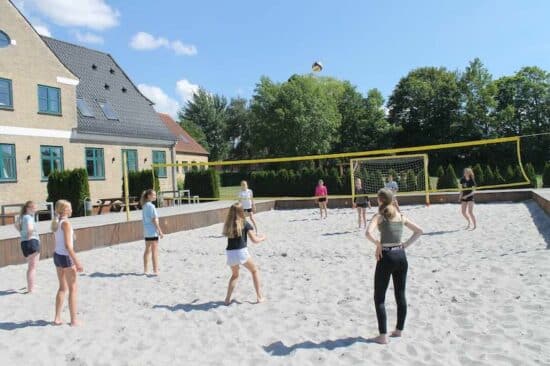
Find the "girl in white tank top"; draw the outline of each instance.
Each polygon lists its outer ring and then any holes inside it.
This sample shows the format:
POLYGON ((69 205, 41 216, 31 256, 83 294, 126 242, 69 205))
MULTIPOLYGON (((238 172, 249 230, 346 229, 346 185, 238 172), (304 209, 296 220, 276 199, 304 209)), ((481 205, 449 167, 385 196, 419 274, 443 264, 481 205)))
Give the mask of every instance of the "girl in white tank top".
MULTIPOLYGON (((66 247, 64 233, 62 226, 63 222, 67 221, 67 217, 63 217, 58 221, 58 225, 57 229, 54 233, 55 241, 55 253, 59 254, 60 255, 69 256, 69 253, 66 247)), ((70 235, 70 240, 72 244, 73 242, 74 235, 74 231, 72 227, 71 226, 70 235)))

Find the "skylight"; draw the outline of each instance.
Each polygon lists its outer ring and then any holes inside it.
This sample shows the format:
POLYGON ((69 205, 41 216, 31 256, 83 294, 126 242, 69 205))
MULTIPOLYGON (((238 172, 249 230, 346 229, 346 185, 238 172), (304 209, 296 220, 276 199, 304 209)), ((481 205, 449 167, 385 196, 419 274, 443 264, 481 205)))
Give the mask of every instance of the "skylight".
POLYGON ((106 118, 110 120, 117 120, 119 119, 116 113, 112 107, 108 102, 98 102, 106 118))
POLYGON ((90 108, 84 99, 80 98, 77 98, 77 107, 81 115, 85 117, 95 117, 95 116, 90 108))

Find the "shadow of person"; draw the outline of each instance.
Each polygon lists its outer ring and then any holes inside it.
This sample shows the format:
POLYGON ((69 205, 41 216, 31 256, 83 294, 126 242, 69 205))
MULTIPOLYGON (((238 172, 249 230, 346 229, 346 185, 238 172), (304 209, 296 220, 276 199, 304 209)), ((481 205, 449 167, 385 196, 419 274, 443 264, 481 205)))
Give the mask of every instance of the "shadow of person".
POLYGON ((263 347, 264 351, 273 356, 286 356, 298 349, 322 349, 333 350, 337 348, 341 348, 350 346, 356 343, 373 343, 375 341, 361 337, 349 337, 344 339, 332 340, 328 340, 318 343, 310 341, 301 342, 287 347, 282 341, 278 341, 263 347))
POLYGON ((93 278, 114 278, 125 277, 134 276, 138 277, 145 276, 145 275, 146 274, 133 272, 134 273, 109 273, 95 272, 88 275, 86 276, 93 278))
POLYGON ((196 303, 197 299, 191 303, 187 304, 165 305, 154 305, 152 309, 165 309, 173 312, 178 311, 190 312, 195 311, 208 311, 225 305, 223 301, 212 301, 204 303, 196 303))
POLYGON ((0 330, 11 331, 13 330, 26 328, 31 327, 42 327, 47 326, 52 324, 53 323, 42 320, 38 320, 34 321, 33 320, 29 320, 20 323, 8 322, 0 322, 0 330))

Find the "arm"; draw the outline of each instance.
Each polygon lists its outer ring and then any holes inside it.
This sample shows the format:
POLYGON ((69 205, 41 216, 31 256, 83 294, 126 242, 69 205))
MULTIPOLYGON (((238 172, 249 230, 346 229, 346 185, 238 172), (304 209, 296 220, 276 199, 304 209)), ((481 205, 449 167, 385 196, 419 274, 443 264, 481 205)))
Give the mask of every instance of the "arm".
POLYGON ((160 227, 159 220, 158 216, 157 216, 153 218, 153 223, 158 233, 160 238, 163 238, 164 235, 160 227))
POLYGON ((262 234, 255 234, 253 230, 248 230, 247 232, 248 236, 251 240, 253 243, 258 244, 266 240, 266 236, 262 234))
POLYGON ((467 198, 473 196, 475 194, 475 190, 477 185, 474 180, 473 185, 474 186, 470 187, 470 188, 472 192, 469 194, 462 197, 463 198, 467 198))
POLYGON ((82 272, 83 268, 75 253, 72 240, 71 239, 71 234, 72 228, 71 224, 67 221, 63 221, 61 229, 62 227, 64 238, 65 246, 73 263, 75 264, 77 272, 82 272))
POLYGON ((253 212, 255 213, 256 212, 256 208, 254 198, 253 193, 251 190, 250 197, 251 203, 253 212))
POLYGON ((29 240, 32 236, 34 232, 34 226, 33 222, 29 221, 26 222, 27 228, 27 236, 26 240, 29 240))
POLYGON ((372 219, 370 222, 368 227, 366 231, 366 235, 367 239, 376 245, 376 249, 375 254, 376 259, 379 260, 382 258, 382 245, 380 241, 373 236, 375 229, 378 227, 379 221, 381 217, 378 213, 372 219))
POLYGON ((413 235, 406 241, 402 244, 404 248, 406 248, 415 242, 423 233, 423 229, 415 223, 407 219, 405 219, 405 223, 404 223, 406 227, 413 231, 413 235))

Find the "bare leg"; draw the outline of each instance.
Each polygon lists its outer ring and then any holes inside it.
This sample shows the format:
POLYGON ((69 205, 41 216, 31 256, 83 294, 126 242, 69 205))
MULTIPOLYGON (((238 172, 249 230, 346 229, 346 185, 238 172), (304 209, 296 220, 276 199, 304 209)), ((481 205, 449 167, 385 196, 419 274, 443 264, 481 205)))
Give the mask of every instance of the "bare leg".
POLYGON ((79 324, 77 317, 77 297, 78 293, 77 284, 77 276, 76 271, 74 267, 64 269, 65 277, 66 278, 69 292, 69 306, 71 322, 71 326, 78 326, 79 324))
POLYGON ((27 289, 28 293, 32 293, 34 288, 36 269, 37 264, 39 260, 40 252, 36 252, 32 254, 26 259, 28 260, 27 279, 27 289))
POLYGON ((329 217, 328 216, 327 205, 328 205, 326 201, 324 203, 323 201, 323 206, 325 213, 325 218, 329 217))
POLYGON ((229 281, 227 292, 225 300, 225 305, 229 305, 231 301, 231 296, 234 289, 236 287, 239 276, 239 265, 234 265, 236 266, 231 266, 232 274, 229 281))
POLYGON ((473 226, 472 230, 475 230, 477 225, 476 224, 476 219, 473 212, 474 207, 474 203, 475 202, 471 201, 467 203, 468 205, 468 212, 472 222, 473 226))
POLYGON ((362 218, 361 211, 361 207, 357 207, 358 219, 358 227, 361 228, 362 224, 362 218))
POLYGON ((257 267, 254 263, 252 259, 251 258, 243 265, 251 272, 253 279, 254 286, 257 296, 257 302, 260 303, 264 301, 264 299, 261 293, 261 289, 260 288, 261 286, 259 274, 259 271, 257 267))
POLYGON ((144 269, 144 273, 147 273, 148 271, 148 265, 149 257, 151 253, 151 246, 152 246, 151 242, 146 241, 145 245, 145 249, 143 257, 144 269))
POLYGON ((250 212, 249 215, 250 219, 252 222, 256 232, 258 232, 258 227, 256 222, 254 218, 253 212, 250 212))
POLYGON ((61 314, 65 297, 65 293, 67 292, 68 288, 67 283, 63 269, 59 267, 56 267, 59 284, 58 291, 56 297, 55 312, 54 325, 62 325, 61 314))
POLYGON ((159 274, 158 263, 158 241, 154 241, 151 246, 152 250, 152 254, 153 270, 155 275, 157 275, 159 274))
POLYGON ((321 202, 318 203, 320 211, 320 216, 322 220, 323 217, 323 203, 321 202))
POLYGON ((373 341, 379 344, 387 344, 388 342, 388 338, 386 334, 381 334, 377 336, 373 338, 372 337, 372 342, 373 341))
POLYGON ((465 228, 468 229, 470 228, 470 219, 467 212, 467 202, 461 202, 461 211, 463 216, 464 216, 468 223, 468 226, 465 228))
POLYGON ((366 208, 361 208, 361 210, 362 220, 365 228, 367 227, 366 212, 366 208))

